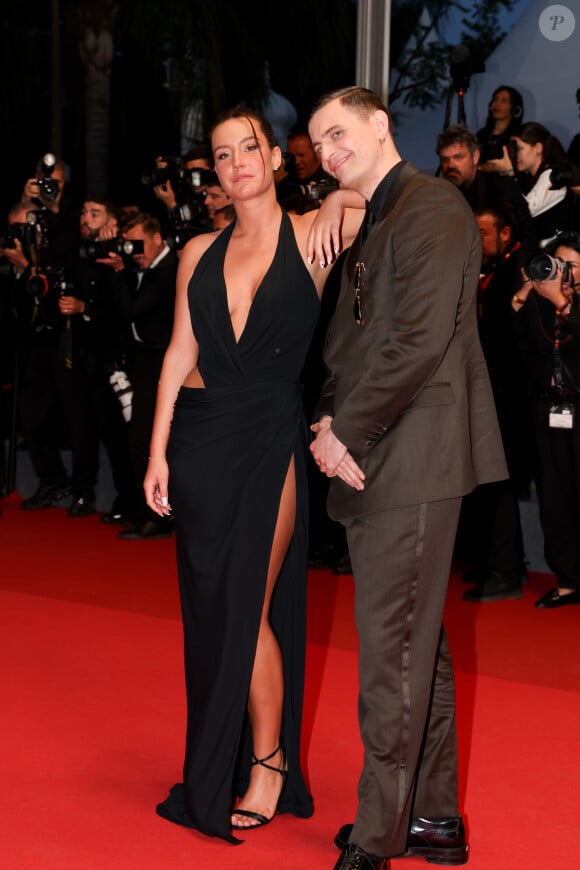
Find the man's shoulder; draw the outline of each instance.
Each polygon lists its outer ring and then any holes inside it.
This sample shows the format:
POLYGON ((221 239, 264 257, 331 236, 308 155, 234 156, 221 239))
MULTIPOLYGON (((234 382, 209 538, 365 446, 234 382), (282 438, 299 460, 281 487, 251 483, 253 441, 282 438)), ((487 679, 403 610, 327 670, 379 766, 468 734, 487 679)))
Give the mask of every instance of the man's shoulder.
POLYGON ((418 169, 411 162, 406 165, 410 171, 407 175, 405 187, 407 194, 420 196, 422 195, 432 201, 447 204, 454 203, 461 211, 471 214, 471 210, 467 204, 465 198, 456 186, 446 179, 432 175, 418 169))

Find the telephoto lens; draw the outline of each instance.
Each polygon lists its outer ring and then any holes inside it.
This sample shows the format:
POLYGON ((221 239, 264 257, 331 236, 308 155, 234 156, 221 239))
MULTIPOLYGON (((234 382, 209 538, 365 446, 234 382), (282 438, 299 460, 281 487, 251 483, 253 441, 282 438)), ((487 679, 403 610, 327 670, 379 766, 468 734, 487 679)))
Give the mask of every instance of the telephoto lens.
POLYGON ((557 277, 558 271, 563 271, 564 265, 562 261, 545 253, 541 253, 531 258, 526 267, 526 272, 532 281, 538 281, 553 280, 557 277))

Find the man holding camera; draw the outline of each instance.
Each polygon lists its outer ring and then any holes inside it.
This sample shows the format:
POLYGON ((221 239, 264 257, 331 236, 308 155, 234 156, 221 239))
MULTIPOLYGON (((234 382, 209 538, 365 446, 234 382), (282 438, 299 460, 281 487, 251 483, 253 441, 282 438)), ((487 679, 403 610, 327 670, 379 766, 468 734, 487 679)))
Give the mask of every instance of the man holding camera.
POLYGON ((147 507, 141 485, 147 469, 149 453, 149 444, 153 421, 158 383, 164 355, 172 333, 178 258, 176 252, 169 247, 163 237, 159 221, 149 214, 139 213, 130 219, 122 228, 122 238, 133 245, 133 252, 128 258, 113 250, 104 261, 114 272, 112 288, 117 315, 130 331, 131 341, 128 370, 129 379, 133 389, 132 410, 129 426, 129 446, 134 474, 139 488, 139 505, 130 527, 119 532, 119 537, 126 540, 145 540, 167 537, 172 533, 172 521, 160 518, 147 507))
POLYGON ((23 195, 34 203, 35 238, 24 257, 26 264, 15 276, 15 296, 32 299, 30 322, 20 330, 21 340, 18 355, 20 371, 19 406, 20 425, 39 484, 37 491, 21 504, 24 510, 42 509, 61 501, 71 493, 73 500, 68 509, 69 516, 78 518, 90 515, 95 509, 95 488, 98 470, 98 437, 93 404, 93 368, 90 350, 91 326, 85 309, 91 297, 91 286, 78 261, 78 226, 73 216, 73 208, 65 195, 65 164, 53 155, 45 155, 38 164, 36 176, 25 183, 23 195), (63 446, 71 450, 72 468, 69 480, 61 455, 63 446))
POLYGON ((95 380, 94 396, 99 435, 107 452, 116 494, 112 507, 100 517, 102 523, 118 523, 131 519, 140 504, 140 488, 135 479, 128 444, 128 422, 130 418, 132 390, 127 374, 131 341, 129 328, 118 316, 115 300, 115 279, 113 270, 108 268, 109 254, 122 251, 125 241, 119 232, 116 206, 105 197, 94 196, 84 202, 80 214, 80 254, 92 288, 92 301, 85 304, 84 313, 92 321, 92 352, 94 356, 95 380))

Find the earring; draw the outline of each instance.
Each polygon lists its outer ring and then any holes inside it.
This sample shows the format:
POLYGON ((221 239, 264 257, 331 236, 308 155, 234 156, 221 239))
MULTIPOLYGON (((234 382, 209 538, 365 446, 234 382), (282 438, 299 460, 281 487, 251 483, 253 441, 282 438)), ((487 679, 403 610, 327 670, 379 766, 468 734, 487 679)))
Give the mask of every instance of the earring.
POLYGON ((386 139, 385 137, 381 137, 380 139, 379 137, 379 142, 381 145, 385 143, 386 139))

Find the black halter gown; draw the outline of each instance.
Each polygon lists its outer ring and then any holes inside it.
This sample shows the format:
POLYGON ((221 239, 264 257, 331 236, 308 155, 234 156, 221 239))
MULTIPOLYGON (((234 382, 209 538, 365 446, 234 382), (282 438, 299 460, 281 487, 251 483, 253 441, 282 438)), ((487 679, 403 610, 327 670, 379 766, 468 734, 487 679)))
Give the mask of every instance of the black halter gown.
POLYGON ((182 388, 176 402, 169 443, 170 499, 175 514, 177 555, 184 633, 187 704, 187 730, 183 782, 173 787, 157 812, 177 822, 236 843, 228 823, 235 794, 242 795, 248 786, 252 744, 246 708, 272 542, 283 485, 292 455, 295 459, 297 506, 294 535, 272 599, 271 622, 282 651, 285 689, 281 739, 288 757, 288 777, 278 810, 309 818, 313 808, 300 768, 300 737, 305 654, 307 489, 305 460, 306 432, 299 378, 319 313, 317 291, 298 251, 290 218, 283 212, 275 257, 255 295, 244 331, 236 343, 229 313, 223 269, 226 250, 234 225, 227 227, 203 255, 191 279, 188 293, 193 330, 200 347, 199 367, 206 389, 182 388))

